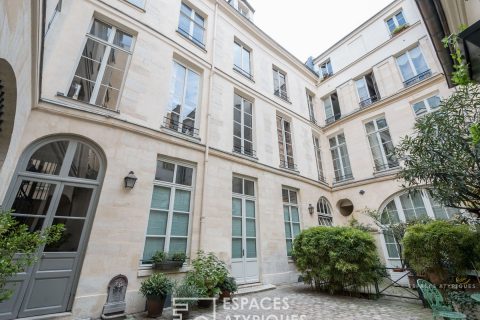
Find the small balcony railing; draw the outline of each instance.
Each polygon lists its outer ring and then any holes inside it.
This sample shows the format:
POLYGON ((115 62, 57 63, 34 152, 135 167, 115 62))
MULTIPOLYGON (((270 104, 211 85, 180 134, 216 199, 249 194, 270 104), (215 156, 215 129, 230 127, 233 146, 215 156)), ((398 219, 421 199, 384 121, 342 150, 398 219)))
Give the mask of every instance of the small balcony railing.
POLYGON ((353 175, 351 174, 348 174, 340 176, 334 178, 334 183, 338 183, 353 179, 353 175))
POLYGON ((318 180, 321 182, 326 183, 326 178, 322 175, 324 174, 318 174, 318 180))
POLYGON ((425 71, 403 82, 404 86, 404 87, 408 87, 425 79, 429 78, 432 74, 431 70, 429 69, 425 71))
POLYGON ((198 129, 191 126, 175 120, 168 116, 164 116, 164 127, 173 131, 197 138, 198 138, 199 134, 198 136, 199 131, 198 129))
POLYGON ((378 101, 379 99, 380 98, 376 95, 372 95, 370 98, 360 101, 359 104, 360 108, 364 108, 378 101))
POLYGON ((326 124, 329 124, 334 122, 340 119, 341 117, 341 113, 337 113, 339 114, 336 114, 330 117, 325 120, 326 124))
POLYGON ((275 95, 280 98, 288 102, 289 102, 288 95, 286 91, 275 90, 274 92, 274 96, 275 95))
POLYGON ((374 172, 380 172, 388 170, 395 169, 399 167, 399 163, 397 162, 390 162, 392 163, 387 163, 383 164, 375 165, 373 169, 374 169, 374 172))
POLYGON ((234 65, 233 69, 237 72, 244 76, 245 77, 251 80, 253 80, 253 76, 248 72, 239 66, 238 66, 234 64, 234 65))
POLYGON ((240 147, 235 147, 234 145, 233 151, 234 153, 238 153, 243 155, 251 157, 256 158, 256 151, 250 148, 240 147))
POLYGON ((280 168, 286 169, 294 171, 298 171, 297 169, 297 165, 295 163, 289 162, 282 160, 280 162, 280 168))

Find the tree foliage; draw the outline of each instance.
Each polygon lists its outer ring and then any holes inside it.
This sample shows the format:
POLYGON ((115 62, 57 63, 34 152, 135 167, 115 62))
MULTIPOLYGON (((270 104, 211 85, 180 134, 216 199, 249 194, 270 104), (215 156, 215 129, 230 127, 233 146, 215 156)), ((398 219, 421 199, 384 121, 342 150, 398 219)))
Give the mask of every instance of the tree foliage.
POLYGON ((320 226, 303 230, 294 240, 293 256, 297 267, 302 274, 306 283, 313 285, 318 289, 325 289, 332 293, 349 290, 354 290, 366 285, 373 284, 383 274, 374 239, 368 232, 351 227, 330 227, 320 226))
POLYGON ((480 112, 480 86, 473 84, 457 86, 457 90, 448 99, 442 100, 438 111, 427 114, 419 118, 415 124, 413 135, 404 137, 396 149, 396 153, 399 158, 404 160, 404 167, 399 174, 399 178, 404 179, 406 188, 425 184, 431 186, 432 196, 445 206, 468 210, 480 215, 480 145, 472 143, 471 129, 472 125, 479 122, 480 112))
POLYGON ((9 212, 0 212, 0 302, 10 298, 12 292, 11 288, 6 287, 9 278, 20 272, 24 272, 28 266, 32 265, 36 260, 36 253, 39 247, 45 244, 51 244, 61 239, 64 228, 63 224, 55 225, 47 229, 43 232, 29 232, 28 227, 14 219, 9 212))

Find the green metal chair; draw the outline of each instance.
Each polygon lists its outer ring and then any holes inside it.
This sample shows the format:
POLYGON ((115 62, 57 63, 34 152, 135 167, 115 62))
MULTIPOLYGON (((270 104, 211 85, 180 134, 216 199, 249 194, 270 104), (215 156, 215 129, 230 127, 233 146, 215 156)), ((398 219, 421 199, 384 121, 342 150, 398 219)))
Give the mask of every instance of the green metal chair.
POLYGON ((427 281, 422 279, 418 279, 417 282, 418 287, 421 291, 425 300, 427 301, 432 310, 434 320, 438 317, 441 317, 445 319, 467 319, 466 315, 462 313, 453 311, 453 308, 445 303, 442 295, 434 285, 427 281))

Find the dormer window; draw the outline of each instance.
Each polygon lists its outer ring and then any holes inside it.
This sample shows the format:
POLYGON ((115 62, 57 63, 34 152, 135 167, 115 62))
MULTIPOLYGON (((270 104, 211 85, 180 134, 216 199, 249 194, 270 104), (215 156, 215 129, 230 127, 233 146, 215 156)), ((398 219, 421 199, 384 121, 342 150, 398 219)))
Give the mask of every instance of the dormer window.
POLYGON ((254 11, 252 7, 248 2, 247 0, 227 0, 227 2, 241 14, 248 19, 251 20, 253 15, 254 11))
POLYGON ((320 75, 321 75, 323 79, 325 79, 333 75, 333 71, 330 59, 329 59, 321 64, 320 65, 320 75))

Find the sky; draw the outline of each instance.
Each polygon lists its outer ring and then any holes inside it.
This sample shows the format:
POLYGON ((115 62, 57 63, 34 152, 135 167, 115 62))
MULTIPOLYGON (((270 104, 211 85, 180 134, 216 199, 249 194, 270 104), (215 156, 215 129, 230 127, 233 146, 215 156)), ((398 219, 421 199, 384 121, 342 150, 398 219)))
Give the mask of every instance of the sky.
POLYGON ((310 56, 316 57, 386 6, 393 0, 296 0, 292 1, 282 0, 248 0, 255 10, 253 22, 281 45, 303 62, 310 56))

